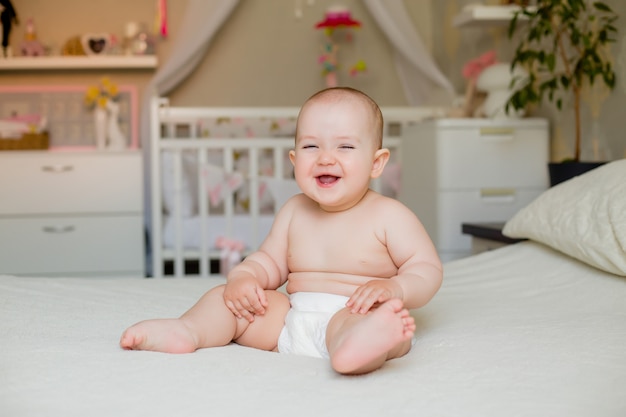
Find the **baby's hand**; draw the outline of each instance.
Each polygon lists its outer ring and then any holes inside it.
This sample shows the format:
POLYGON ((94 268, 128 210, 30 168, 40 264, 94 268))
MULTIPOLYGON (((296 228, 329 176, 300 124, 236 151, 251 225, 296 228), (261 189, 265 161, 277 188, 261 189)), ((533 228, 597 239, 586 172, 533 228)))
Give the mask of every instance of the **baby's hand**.
POLYGON ((263 315, 267 306, 267 299, 263 288, 259 285, 257 280, 251 277, 238 277, 234 279, 230 279, 226 285, 223 296, 225 304, 230 311, 238 318, 244 318, 250 322, 254 322, 254 315, 263 315))
POLYGON ((374 306, 385 302, 393 298, 403 299, 403 292, 401 287, 397 283, 390 279, 378 280, 380 279, 374 279, 357 288, 345 305, 351 309, 351 313, 356 313, 365 314, 374 306))

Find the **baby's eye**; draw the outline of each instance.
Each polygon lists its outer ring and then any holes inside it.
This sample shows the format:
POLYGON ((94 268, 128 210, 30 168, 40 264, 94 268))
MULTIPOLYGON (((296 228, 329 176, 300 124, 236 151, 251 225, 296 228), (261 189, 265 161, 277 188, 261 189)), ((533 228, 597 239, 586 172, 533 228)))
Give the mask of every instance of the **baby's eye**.
POLYGON ((317 148, 317 146, 312 144, 305 144, 307 145, 303 145, 302 148, 304 149, 317 148))
POLYGON ((345 145, 340 145, 340 148, 343 149, 352 149, 356 148, 352 145, 344 144, 345 145))

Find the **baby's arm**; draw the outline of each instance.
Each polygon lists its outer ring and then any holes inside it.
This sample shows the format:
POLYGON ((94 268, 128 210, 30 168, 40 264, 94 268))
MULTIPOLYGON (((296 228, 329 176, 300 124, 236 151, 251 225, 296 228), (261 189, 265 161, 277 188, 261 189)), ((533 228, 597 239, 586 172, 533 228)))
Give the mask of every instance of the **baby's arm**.
POLYGON ((387 279, 373 279, 364 285, 358 288, 348 301, 347 306, 352 308, 353 312, 365 313, 375 304, 382 303, 393 298, 400 298, 403 302, 405 307, 411 309, 421 307, 429 302, 441 286, 443 275, 442 265, 432 241, 421 223, 413 213, 398 201, 387 199, 382 207, 376 207, 377 213, 383 213, 380 217, 384 223, 384 240, 392 260, 398 267, 397 275, 387 279))
POLYGON ((409 309, 422 307, 429 302, 440 288, 443 277, 443 268, 435 247, 430 237, 421 223, 412 211, 395 200, 391 211, 395 213, 387 224, 386 234, 387 238, 387 248, 394 262, 399 268, 396 276, 390 279, 402 287, 404 306, 409 309))
POLYGON ((226 305, 237 318, 245 317, 251 323, 254 319, 254 315, 263 315, 267 306, 267 300, 265 290, 275 290, 285 282, 288 274, 287 261, 288 226, 295 203, 291 199, 279 212, 276 216, 270 232, 258 251, 254 252, 246 257, 244 261, 231 270, 227 278, 227 282, 224 293, 224 300, 226 305))

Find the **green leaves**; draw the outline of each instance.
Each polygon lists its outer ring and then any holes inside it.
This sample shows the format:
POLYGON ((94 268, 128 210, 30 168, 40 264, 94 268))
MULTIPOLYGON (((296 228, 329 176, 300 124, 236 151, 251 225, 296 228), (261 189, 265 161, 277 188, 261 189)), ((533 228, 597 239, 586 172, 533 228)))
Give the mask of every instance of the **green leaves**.
POLYGON ((585 79, 593 84, 598 77, 611 89, 615 84, 615 73, 610 63, 603 55, 605 46, 616 40, 611 37, 618 32, 613 22, 618 18, 607 4, 598 1, 591 3, 587 0, 537 0, 536 8, 524 7, 513 15, 509 27, 509 38, 520 32, 524 33, 512 61, 512 68, 519 65, 529 72, 534 73, 537 83, 525 87, 528 91, 518 100, 513 100, 510 104, 519 109, 515 104, 521 107, 544 100, 544 92, 549 92, 548 99, 555 99, 555 90, 560 89, 564 92, 574 92, 580 89, 585 79), (525 22, 521 21, 520 16, 527 18, 525 22))
POLYGON ((593 5, 594 8, 599 11, 607 13, 612 13, 612 11, 610 7, 604 3, 600 2, 594 2, 593 5))
POLYGON ((536 0, 536 5, 523 7, 515 13, 510 22, 508 33, 510 39, 519 34, 520 42, 512 59, 511 70, 520 65, 529 75, 527 83, 520 89, 514 92, 506 104, 506 110, 512 107, 516 110, 523 109, 533 104, 538 104, 546 99, 555 104, 558 109, 562 109, 563 97, 572 93, 575 97, 577 151, 580 144, 580 124, 579 111, 581 90, 585 82, 592 84, 599 80, 612 90, 615 86, 616 74, 607 56, 607 47, 614 41, 617 30, 614 24, 618 17, 609 6, 600 1, 580 0, 536 0))

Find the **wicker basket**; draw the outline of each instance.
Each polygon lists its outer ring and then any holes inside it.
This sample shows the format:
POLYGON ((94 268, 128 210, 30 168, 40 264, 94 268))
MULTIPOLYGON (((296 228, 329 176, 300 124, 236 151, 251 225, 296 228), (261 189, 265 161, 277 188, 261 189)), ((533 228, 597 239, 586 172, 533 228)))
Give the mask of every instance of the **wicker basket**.
POLYGON ((49 148, 49 136, 47 131, 42 133, 26 133, 20 138, 0 138, 0 151, 15 150, 44 150, 49 148))

